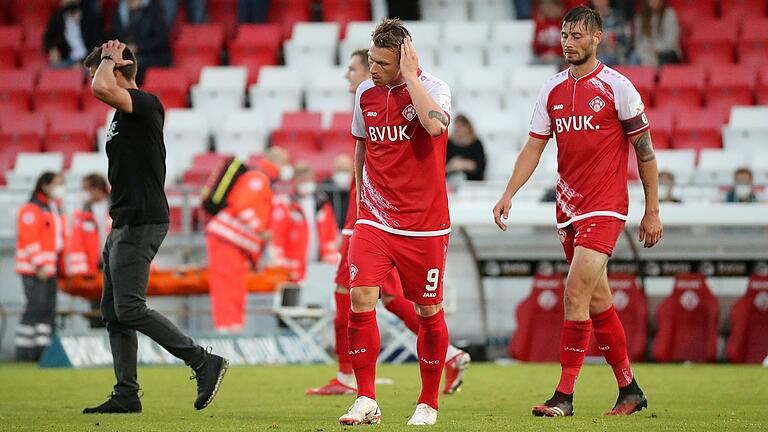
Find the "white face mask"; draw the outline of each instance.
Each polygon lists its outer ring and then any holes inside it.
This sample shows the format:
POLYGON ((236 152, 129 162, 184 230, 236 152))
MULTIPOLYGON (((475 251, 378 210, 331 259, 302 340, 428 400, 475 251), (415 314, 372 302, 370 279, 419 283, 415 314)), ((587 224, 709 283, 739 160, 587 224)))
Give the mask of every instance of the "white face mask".
POLYGON ((284 181, 288 181, 292 179, 294 174, 294 170, 292 166, 288 165, 285 165, 280 168, 280 175, 279 173, 280 180, 284 181))
POLYGON ((52 198, 59 200, 63 199, 65 195, 65 190, 63 186, 59 185, 51 188, 50 194, 52 198))
POLYGON ((314 194, 316 190, 316 182, 307 181, 297 184, 297 190, 298 194, 302 196, 308 196, 314 194))
POLYGON ((352 174, 348 172, 340 171, 342 172, 335 172, 333 175, 333 181, 337 187, 342 188, 349 188, 352 178, 352 174))
POLYGON ((734 187, 734 194, 737 198, 741 199, 745 199, 749 198, 752 192, 752 185, 747 183, 736 183, 734 187))

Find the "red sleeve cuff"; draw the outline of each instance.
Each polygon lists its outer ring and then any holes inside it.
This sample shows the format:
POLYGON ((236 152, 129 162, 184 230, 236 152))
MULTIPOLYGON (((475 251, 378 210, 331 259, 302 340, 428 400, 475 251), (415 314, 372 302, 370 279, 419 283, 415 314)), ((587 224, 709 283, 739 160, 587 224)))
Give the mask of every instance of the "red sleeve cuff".
POLYGON ((365 137, 359 137, 353 134, 350 135, 354 138, 353 139, 362 141, 366 141, 368 139, 365 137))
POLYGON ((551 138, 551 134, 549 135, 545 135, 541 134, 531 131, 529 131, 528 135, 534 138, 545 140, 547 140, 551 138))

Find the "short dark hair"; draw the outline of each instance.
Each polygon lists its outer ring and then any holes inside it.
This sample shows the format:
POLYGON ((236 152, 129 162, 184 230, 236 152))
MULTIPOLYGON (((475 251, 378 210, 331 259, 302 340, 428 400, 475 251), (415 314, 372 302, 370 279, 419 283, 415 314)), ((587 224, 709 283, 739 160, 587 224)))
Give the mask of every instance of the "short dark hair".
POLYGON ((739 167, 739 168, 735 170, 734 175, 735 176, 742 174, 747 174, 751 177, 753 177, 753 173, 751 169, 747 167, 739 167))
POLYGON ((41 174, 36 181, 34 189, 31 196, 34 198, 36 194, 43 194, 43 187, 51 184, 59 175, 58 173, 50 171, 46 171, 41 174))
MULTIPOLYGON (((115 70, 119 71, 128 81, 135 81, 137 74, 137 60, 134 53, 127 45, 123 51, 122 60, 132 60, 132 64, 120 67, 115 67, 115 70)), ((101 61, 102 51, 101 45, 94 48, 83 61, 83 65, 85 68, 98 67, 101 61)))
POLYGON ((402 45, 406 37, 412 37, 400 20, 396 18, 392 19, 386 18, 381 21, 374 30, 372 34, 372 41, 374 45, 379 48, 385 48, 399 53, 402 45))
POLYGON ((107 182, 103 175, 96 173, 91 174, 87 175, 83 178, 83 182, 87 184, 89 188, 90 187, 95 188, 101 191, 106 194, 107 194, 109 190, 107 182))
POLYGON ((579 6, 570 10, 563 18, 563 24, 569 23, 572 24, 576 24, 580 22, 584 23, 586 29, 592 33, 599 31, 602 31, 602 19, 600 15, 596 10, 583 6, 579 6))
POLYGON ((353 52, 350 56, 350 58, 359 57, 361 62, 366 68, 370 66, 368 56, 369 54, 367 49, 358 49, 353 52))

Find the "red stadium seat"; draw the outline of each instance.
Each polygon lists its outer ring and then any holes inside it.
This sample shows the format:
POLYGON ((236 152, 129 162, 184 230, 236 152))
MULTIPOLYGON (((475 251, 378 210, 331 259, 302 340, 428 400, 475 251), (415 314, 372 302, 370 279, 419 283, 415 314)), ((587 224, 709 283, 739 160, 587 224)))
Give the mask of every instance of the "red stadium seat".
MULTIPOLYGON (((640 361, 644 359, 647 334, 647 302, 645 294, 638 286, 636 276, 631 274, 609 274, 609 285, 613 293, 613 302, 627 337, 627 352, 631 361, 640 361)), ((602 356, 597 344, 596 339, 592 336, 588 356, 602 356)))
POLYGON ((272 132, 271 141, 272 145, 286 148, 291 154, 294 160, 302 159, 302 155, 309 153, 313 153, 319 151, 319 146, 317 132, 314 130, 290 129, 279 129, 272 132))
POLYGON ((532 291, 526 299, 518 305, 516 310, 517 328, 512 337, 508 349, 510 357, 523 361, 546 362, 555 362, 559 361, 560 345, 560 338, 564 317, 563 297, 565 286, 562 275, 536 275, 534 278, 532 291))
POLYGON ((663 109, 646 109, 645 112, 650 124, 653 147, 657 149, 667 149, 671 147, 671 139, 674 128, 674 116, 672 111, 663 109))
POLYGON ((756 69, 751 66, 735 65, 721 65, 717 64, 712 66, 709 71, 709 78, 707 86, 705 90, 705 98, 707 107, 713 108, 717 108, 729 111, 731 106, 738 105, 751 105, 753 90, 755 88, 757 73, 756 69))
MULTIPOLYGON (((220 55, 224 42, 224 27, 220 24, 198 24, 196 25, 188 24, 182 26, 179 31, 179 35, 177 40, 173 45, 174 62, 176 66, 189 70, 200 69, 204 66, 220 65, 220 55)), ((190 77, 188 74, 188 78, 192 78, 190 82, 198 82, 198 76, 190 77)))
POLYGON ((331 121, 330 130, 339 131, 345 131, 351 133, 351 125, 353 116, 352 112, 338 112, 333 114, 331 121))
POLYGON ((347 23, 355 21, 371 21, 370 0, 321 0, 323 15, 323 21, 330 21, 340 23, 341 27, 340 39, 344 37, 347 23))
POLYGON ((35 110, 52 111, 77 111, 79 108, 79 103, 80 95, 83 89, 83 72, 79 69, 46 69, 41 74, 40 81, 35 92, 35 110))
POLYGON ((768 105, 768 73, 762 70, 759 75, 758 82, 756 88, 756 103, 759 105, 768 105))
POLYGON ((300 22, 311 21, 311 0, 272 0, 269 5, 268 16, 268 21, 280 25, 281 31, 281 39, 284 40, 290 38, 294 24, 300 22))
POLYGON ((20 51, 19 60, 21 67, 39 72, 48 65, 48 57, 44 50, 42 45, 45 26, 30 26, 24 28, 24 41, 20 51))
POLYGON ((45 139, 45 151, 54 152, 60 152, 64 154, 65 162, 65 168, 70 166, 72 157, 75 152, 91 152, 95 150, 94 145, 95 129, 93 117, 90 113, 58 113, 50 117, 50 127, 45 139))
POLYGON ((666 65, 661 68, 659 82, 654 95, 655 106, 683 111, 697 108, 701 106, 701 92, 705 83, 705 78, 704 69, 698 66, 684 65, 666 65))
POLYGON ((2 122, 0 125, 0 147, 10 146, 19 147, 33 151, 38 151, 42 150, 42 140, 47 128, 47 118, 45 114, 41 113, 16 113, 9 111, 3 114, 2 122))
POLYGON ((656 68, 649 66, 617 66, 615 69, 631 81, 640 94, 643 101, 646 107, 652 106, 652 101, 651 96, 656 83, 656 68))
POLYGON ((4 110, 28 111, 31 107, 31 100, 37 75, 29 70, 4 69, 0 71, 0 103, 4 110))
POLYGON ((17 53, 22 44, 22 28, 19 26, 2 26, 0 29, 0 64, 5 68, 15 68, 17 65, 17 53))
POLYGON ((234 32, 238 27, 237 13, 238 5, 237 7, 238 0, 216 0, 207 2, 207 13, 210 22, 222 24, 226 30, 228 38, 234 36, 234 32))
POLYGON ((294 160, 298 162, 306 162, 312 167, 315 174, 315 178, 318 180, 325 179, 331 176, 332 172, 333 162, 337 154, 330 153, 325 151, 316 151, 298 151, 295 153, 292 152, 294 160))
POLYGON ((346 154, 354 158, 355 141, 347 130, 325 130, 320 133, 320 145, 323 152, 331 154, 335 156, 341 154, 346 154))
POLYGON ((683 28, 683 31, 686 32, 696 26, 698 22, 711 18, 716 17, 717 11, 717 0, 671 0, 667 2, 675 11, 678 20, 683 28))
POLYGON ((280 38, 280 27, 275 24, 245 24, 238 27, 236 38, 229 43, 229 48, 230 64, 235 65, 242 65, 248 67, 249 75, 248 83, 252 83, 257 80, 260 67, 266 65, 274 65, 278 64, 278 55, 281 41, 280 38))
POLYGON ((749 19, 745 19, 742 28, 742 36, 738 45, 738 55, 739 63, 760 66, 765 66, 768 62, 765 54, 768 50, 768 18, 758 17, 749 19))
POLYGON ((692 28, 689 36, 686 41, 685 50, 688 61, 694 64, 706 65, 711 64, 734 63, 734 47, 736 43, 737 29, 732 22, 715 19, 708 19, 699 22, 692 28))
POLYGON ((723 19, 731 21, 738 21, 752 17, 761 17, 766 15, 766 2, 763 0, 720 0, 720 11, 723 19))
POLYGON ((719 307, 716 297, 710 292, 703 274, 678 274, 675 278, 673 293, 661 303, 656 312, 657 332, 652 349, 653 358, 660 362, 675 362, 679 361, 708 362, 715 361, 717 353, 719 307))
POLYGON ((182 108, 187 107, 188 93, 190 85, 184 70, 177 68, 149 68, 145 76, 144 89, 158 96, 164 107, 167 110, 171 108, 182 108))
POLYGON ((677 122, 672 135, 672 147, 676 149, 687 149, 722 148, 721 135, 721 129, 727 118, 724 111, 717 109, 695 109, 686 111, 683 118, 677 122))
POLYGON ((304 111, 300 112, 288 112, 283 114, 280 127, 287 130, 298 130, 319 131, 321 128, 322 118, 322 114, 318 112, 311 112, 304 111))
POLYGON ((182 178, 182 182, 186 185, 196 186, 200 187, 205 185, 213 170, 218 167, 222 160, 233 155, 211 152, 194 155, 190 168, 185 171, 182 178))
POLYGON ((726 346, 726 358, 733 363, 761 363, 768 355, 768 308, 768 276, 762 276, 752 275, 749 280, 747 291, 731 308, 730 313, 731 333, 726 346))
POLYGON ((45 26, 54 9, 60 5, 60 1, 50 0, 13 0, 13 18, 14 22, 25 25, 45 26))

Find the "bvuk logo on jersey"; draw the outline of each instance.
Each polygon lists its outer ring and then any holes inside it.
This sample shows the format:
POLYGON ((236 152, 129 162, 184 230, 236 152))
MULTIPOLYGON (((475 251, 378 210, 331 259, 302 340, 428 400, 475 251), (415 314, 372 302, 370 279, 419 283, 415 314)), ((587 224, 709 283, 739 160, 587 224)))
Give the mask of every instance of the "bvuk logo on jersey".
POLYGON ((405 118, 409 121, 412 121, 414 117, 415 118, 417 114, 415 109, 413 105, 409 104, 403 111, 402 113, 405 118))

